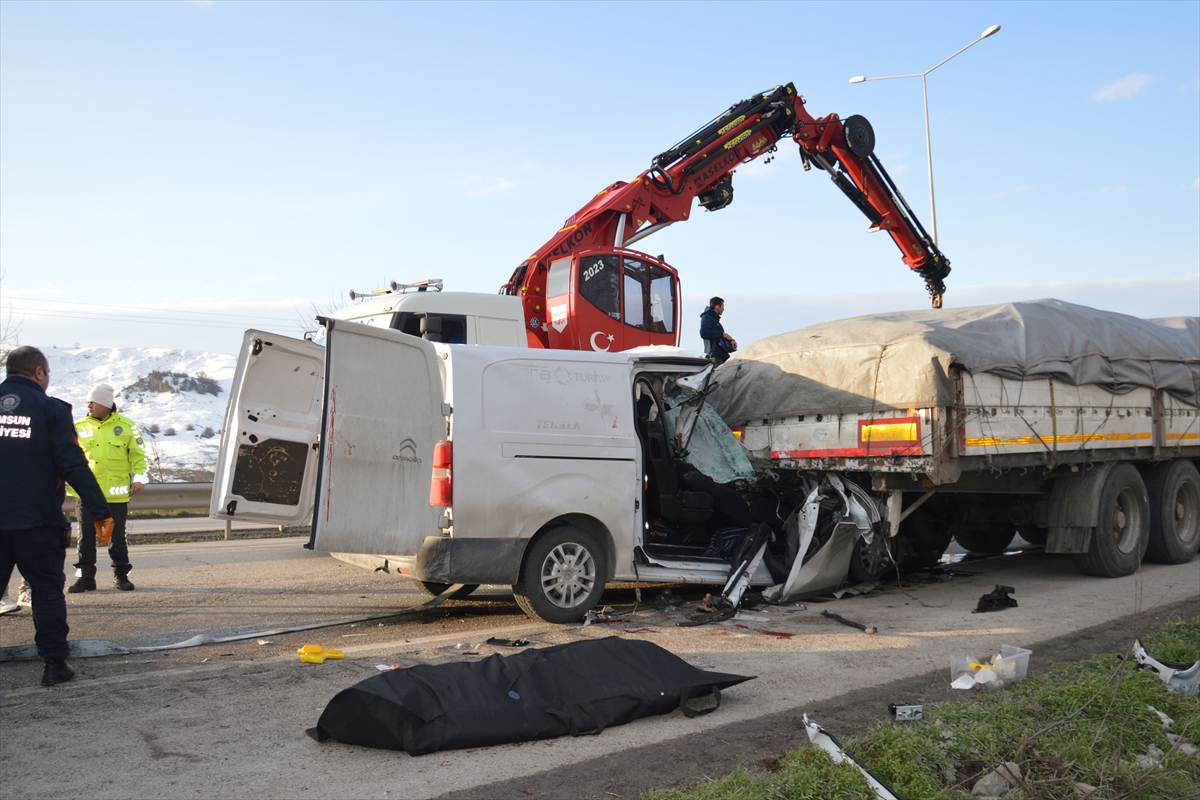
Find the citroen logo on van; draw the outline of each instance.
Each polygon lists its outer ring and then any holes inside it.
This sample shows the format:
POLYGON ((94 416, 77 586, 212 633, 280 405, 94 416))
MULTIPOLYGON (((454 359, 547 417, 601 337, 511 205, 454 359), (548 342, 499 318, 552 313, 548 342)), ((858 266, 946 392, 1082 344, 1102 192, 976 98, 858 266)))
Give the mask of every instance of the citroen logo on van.
POLYGON ((398 454, 392 456, 393 460, 402 461, 418 464, 422 463, 422 459, 417 456, 417 449, 414 441, 410 438, 405 438, 400 444, 399 450, 398 454))

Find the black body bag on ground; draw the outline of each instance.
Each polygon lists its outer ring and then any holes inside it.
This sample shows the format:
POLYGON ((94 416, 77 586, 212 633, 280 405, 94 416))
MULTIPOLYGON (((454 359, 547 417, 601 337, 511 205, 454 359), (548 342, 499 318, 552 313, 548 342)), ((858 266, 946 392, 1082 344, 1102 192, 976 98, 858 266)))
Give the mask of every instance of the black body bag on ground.
POLYGON ((702 671, 653 643, 612 637, 524 651, 510 656, 493 655, 479 661, 417 666, 380 673, 338 693, 325 708, 316 727, 306 732, 319 742, 332 738, 343 743, 405 751, 414 756, 446 749, 458 749, 592 733, 646 716, 666 714, 679 707, 688 718, 710 712, 720 705, 720 691, 754 677, 702 671), (689 708, 687 700, 714 694, 717 706, 699 711, 689 708))

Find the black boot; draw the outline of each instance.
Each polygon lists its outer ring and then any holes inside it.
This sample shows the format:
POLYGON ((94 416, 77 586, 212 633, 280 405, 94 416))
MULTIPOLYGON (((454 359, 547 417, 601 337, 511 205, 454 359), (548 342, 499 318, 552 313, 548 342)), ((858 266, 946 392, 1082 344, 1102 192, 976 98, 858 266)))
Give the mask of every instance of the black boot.
POLYGON ((94 577, 79 577, 72 585, 67 588, 67 593, 80 593, 92 590, 96 590, 96 583, 94 577))
POLYGON ((43 686, 52 686, 70 681, 74 677, 75 671, 66 661, 62 659, 46 658, 43 671, 41 682, 43 686))
POLYGON ((135 589, 135 585, 128 580, 127 574, 122 574, 118 573, 114 575, 114 588, 123 591, 131 591, 135 589))

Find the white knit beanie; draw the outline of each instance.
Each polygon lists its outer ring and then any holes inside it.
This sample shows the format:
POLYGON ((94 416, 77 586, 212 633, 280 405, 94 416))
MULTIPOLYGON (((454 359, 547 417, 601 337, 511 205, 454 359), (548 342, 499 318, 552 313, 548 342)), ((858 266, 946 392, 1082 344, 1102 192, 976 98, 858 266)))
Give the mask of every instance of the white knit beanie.
POLYGON ((87 402, 94 402, 106 408, 112 408, 115 401, 113 388, 106 384, 101 384, 94 387, 89 393, 87 397, 87 402))

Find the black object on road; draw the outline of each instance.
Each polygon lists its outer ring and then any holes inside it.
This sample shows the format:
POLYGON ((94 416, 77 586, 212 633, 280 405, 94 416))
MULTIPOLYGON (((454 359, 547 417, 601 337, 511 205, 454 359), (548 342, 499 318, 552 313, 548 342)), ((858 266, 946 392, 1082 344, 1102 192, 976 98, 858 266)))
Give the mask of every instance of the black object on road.
POLYGON ((439 751, 602 732, 606 727, 623 724, 645 716, 666 714, 679 707, 688 718, 712 712, 720 705, 720 691, 754 677, 704 671, 694 667, 654 643, 611 637, 519 652, 510 656, 493 655, 479 661, 414 666, 380 673, 338 693, 326 707, 316 726, 306 732, 317 741, 332 739, 349 744, 397 750, 417 755, 439 751), (717 706, 697 711, 688 706, 688 700, 712 694, 717 706))
POLYGON ((830 618, 847 626, 858 629, 868 634, 873 634, 877 632, 877 628, 866 626, 862 624, 845 618, 835 613, 823 610, 821 613, 822 616, 830 618))
POLYGON ((492 637, 484 642, 490 645, 512 647, 524 647, 530 644, 529 639, 519 638, 515 639, 492 637))
POLYGON ((1008 596, 1015 592, 1015 588, 1007 586, 996 585, 993 591, 982 596, 979 600, 977 606, 972 613, 982 613, 996 611, 1018 606, 1017 600, 1008 596))

